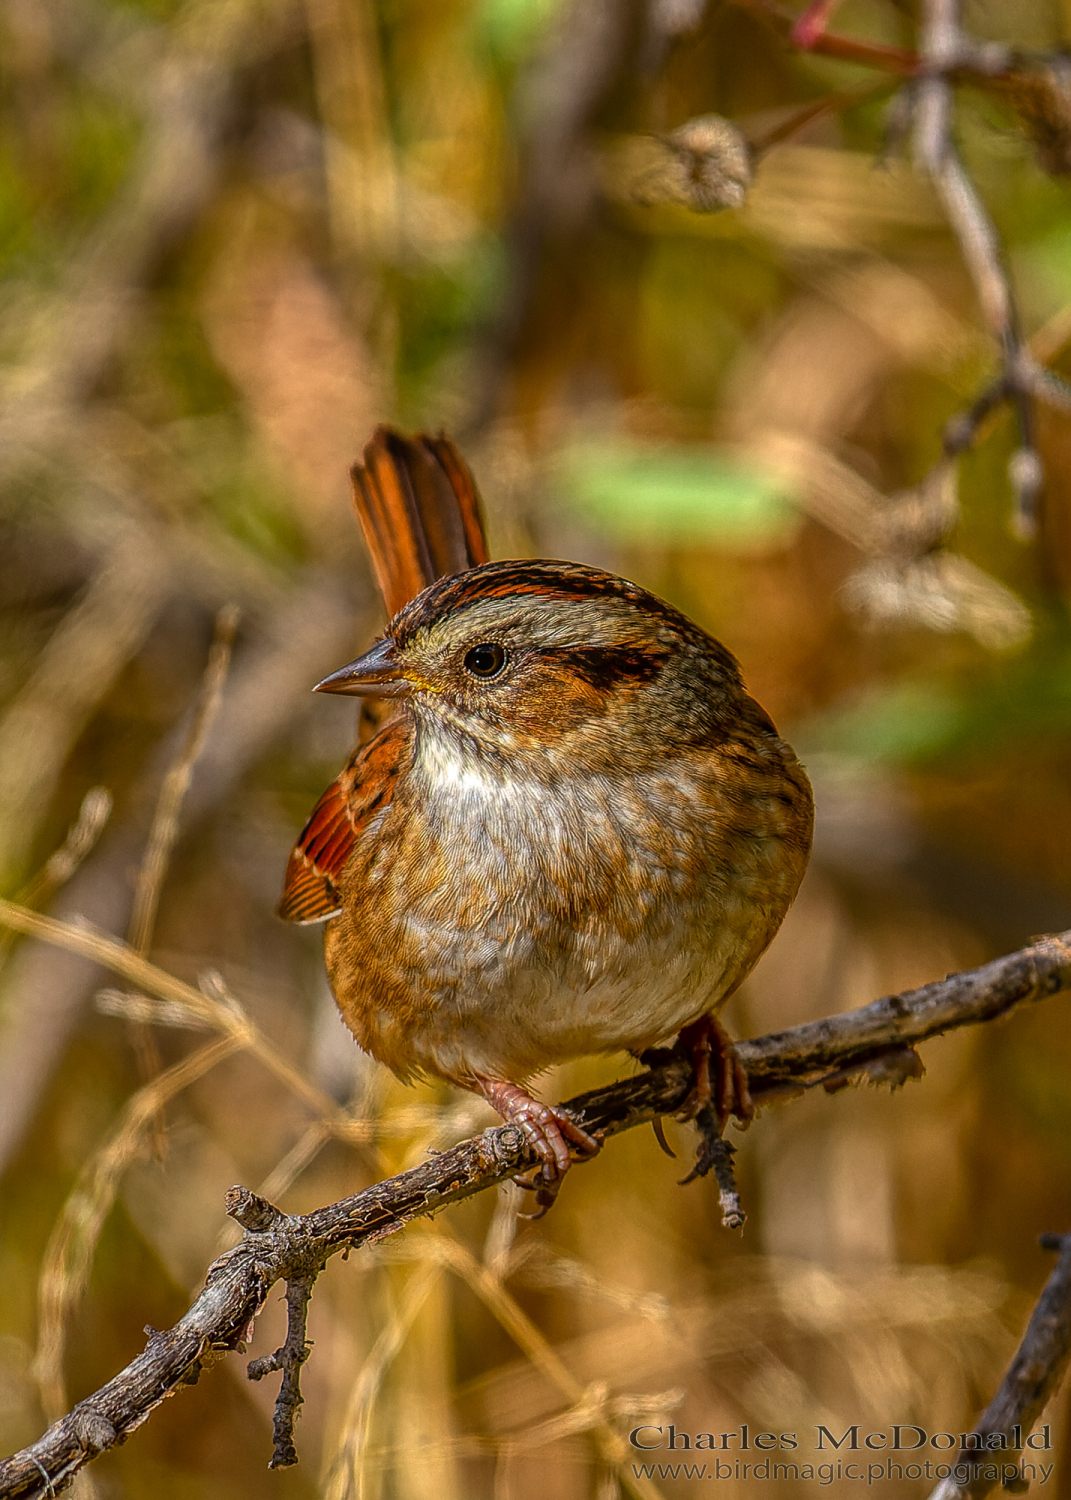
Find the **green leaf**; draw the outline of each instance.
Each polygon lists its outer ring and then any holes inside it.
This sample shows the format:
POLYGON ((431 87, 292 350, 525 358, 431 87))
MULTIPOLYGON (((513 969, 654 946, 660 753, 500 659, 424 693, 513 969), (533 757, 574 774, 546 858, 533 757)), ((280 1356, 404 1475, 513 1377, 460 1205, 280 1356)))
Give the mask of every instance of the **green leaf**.
POLYGON ((860 764, 921 762, 945 751, 956 739, 964 726, 965 708, 955 693, 938 683, 914 681, 877 688, 798 727, 794 740, 805 761, 808 755, 832 754, 860 764))
POLYGON ((645 446, 623 442, 590 442, 570 447, 559 458, 556 487, 560 502, 614 538, 670 544, 703 544, 743 550, 786 545, 797 528, 800 518, 779 481, 759 468, 723 451, 700 445, 645 446))

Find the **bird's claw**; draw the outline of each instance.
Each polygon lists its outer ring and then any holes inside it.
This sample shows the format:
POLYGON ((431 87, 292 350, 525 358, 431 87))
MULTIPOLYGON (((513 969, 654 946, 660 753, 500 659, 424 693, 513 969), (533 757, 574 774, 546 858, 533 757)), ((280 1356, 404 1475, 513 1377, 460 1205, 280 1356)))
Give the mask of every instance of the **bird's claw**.
POLYGON ((481 1081, 481 1088, 488 1100, 506 1121, 519 1127, 539 1160, 539 1166, 531 1177, 518 1175, 514 1180, 527 1190, 535 1192, 539 1213, 529 1217, 541 1218, 554 1202, 564 1177, 574 1159, 586 1160, 597 1154, 602 1144, 601 1135, 591 1135, 565 1111, 537 1100, 518 1085, 495 1080, 481 1081))
POLYGON ((677 1048, 691 1058, 695 1080, 678 1114, 681 1120, 693 1120, 706 1106, 712 1106, 717 1116, 719 1127, 723 1131, 730 1118, 736 1118, 745 1129, 755 1117, 755 1107, 750 1094, 747 1075, 729 1035, 714 1015, 706 1015, 684 1028, 678 1037, 677 1048))
POLYGON ((536 1211, 529 1213, 521 1213, 518 1217, 534 1222, 544 1217, 556 1201, 561 1186, 562 1178, 558 1177, 552 1181, 544 1181, 541 1170, 530 1177, 519 1175, 513 1179, 520 1187, 535 1194, 536 1211))
POLYGON ((511 1122, 519 1125, 541 1162, 541 1176, 547 1182, 560 1180, 571 1165, 574 1153, 578 1158, 586 1159, 598 1153, 602 1141, 591 1135, 566 1113, 534 1099, 530 1099, 507 1116, 511 1122))
POLYGON ((601 1149, 602 1138, 588 1133, 564 1112, 534 1101, 539 1117, 513 1118, 513 1122, 519 1124, 542 1161, 532 1176, 518 1175, 514 1180, 528 1191, 534 1192, 538 1211, 524 1216, 535 1221, 545 1216, 556 1200, 566 1173, 574 1159, 588 1160, 601 1149))
POLYGON ((574 1160, 589 1160, 601 1150, 603 1142, 601 1133, 589 1134, 566 1114, 555 1110, 553 1113, 555 1124, 552 1130, 542 1121, 544 1133, 552 1139, 555 1145, 565 1149, 565 1165, 561 1166, 557 1149, 552 1158, 545 1157, 538 1141, 531 1134, 529 1138, 542 1159, 540 1167, 529 1177, 518 1175, 513 1179, 523 1188, 534 1193, 537 1206, 537 1212, 521 1216, 534 1221, 542 1218, 555 1203, 567 1170, 574 1160))

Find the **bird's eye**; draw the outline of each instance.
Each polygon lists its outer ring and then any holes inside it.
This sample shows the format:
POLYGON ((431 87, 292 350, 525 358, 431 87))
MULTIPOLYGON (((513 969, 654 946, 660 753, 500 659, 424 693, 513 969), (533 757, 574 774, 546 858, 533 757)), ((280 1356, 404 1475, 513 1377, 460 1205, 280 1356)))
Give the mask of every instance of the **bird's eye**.
POLYGON ((484 643, 471 648, 464 657, 464 665, 467 671, 477 677, 485 679, 495 677, 502 671, 506 661, 506 653, 503 647, 496 643, 484 643))

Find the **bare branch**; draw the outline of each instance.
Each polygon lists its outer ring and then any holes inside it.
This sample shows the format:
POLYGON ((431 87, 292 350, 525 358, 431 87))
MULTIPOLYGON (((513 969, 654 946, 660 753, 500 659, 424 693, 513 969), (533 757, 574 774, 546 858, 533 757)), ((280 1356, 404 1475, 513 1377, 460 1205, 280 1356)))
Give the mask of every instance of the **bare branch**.
MULTIPOLYGON (((272 1354, 249 1362, 246 1374, 251 1381, 258 1381, 271 1373, 282 1372, 283 1377, 275 1407, 273 1426, 274 1448, 269 1468, 291 1467, 299 1462, 294 1440, 294 1426, 304 1399, 300 1391, 300 1370, 313 1348, 306 1337, 308 1307, 315 1281, 327 1257, 313 1246, 304 1261, 294 1265, 286 1279, 287 1331, 284 1343, 272 1354)), ((275 1230, 285 1231, 287 1219, 272 1203, 245 1188, 235 1187, 227 1193, 227 1213, 249 1233, 269 1233, 275 1230)))
POLYGON ((991 1020, 1008 1013, 1023 1001, 1042 999, 1071 987, 1071 931, 1053 936, 973 970, 963 971, 915 990, 878 999, 867 1006, 737 1045, 738 1054, 748 1074, 750 1091, 757 1105, 819 1083, 828 1088, 855 1071, 885 1068, 889 1057, 932 1037, 962 1026, 991 1020))
MULTIPOLYGON (((1040 369, 1022 337, 996 228, 952 141, 953 101, 952 72, 965 61, 971 62, 979 50, 962 30, 958 0, 926 0, 922 13, 921 36, 922 75, 916 83, 916 149, 937 190, 974 285, 983 316, 1000 350, 1003 371, 999 379, 975 401, 969 412, 955 419, 946 431, 945 450, 951 456, 972 444, 982 421, 996 405, 1010 400, 1018 419, 1020 443, 1009 465, 1009 477, 1016 495, 1016 528, 1022 536, 1034 535, 1044 474, 1034 441, 1033 399, 1038 393, 1040 369)), ((1047 380, 1060 389, 1064 383, 1050 373, 1047 380)))
MULTIPOLYGON (((478 1193, 537 1165, 521 1130, 506 1124, 464 1142, 411 1169, 307 1215, 289 1216, 242 1187, 228 1194, 228 1210, 246 1230, 242 1241, 210 1266, 204 1290, 174 1329, 152 1335, 144 1351, 110 1382, 50 1427, 38 1442, 0 1464, 0 1498, 26 1500, 60 1490, 97 1452, 127 1437, 167 1395, 192 1380, 218 1353, 243 1348, 271 1286, 281 1279, 294 1284, 288 1341, 274 1358, 287 1377, 276 1424, 277 1453, 290 1432, 298 1404, 297 1373, 305 1347, 304 1310, 315 1274, 332 1254, 381 1240, 413 1220, 478 1193)), ((1071 931, 1044 940, 977 969, 960 973, 910 992, 885 997, 859 1009, 738 1045, 756 1103, 784 1100, 820 1083, 832 1091, 853 1074, 895 1084, 920 1071, 914 1044, 952 1029, 995 1019, 1018 1007, 1071 989, 1071 931)), ((659 1052, 640 1075, 576 1097, 564 1106, 580 1125, 608 1137, 680 1109, 691 1084, 690 1063, 676 1052, 659 1052)), ((96 958, 150 990, 187 1004, 197 994, 112 940, 0 903, 0 922, 49 935, 64 946, 90 948, 96 958)))
MULTIPOLYGON (((970 85, 1009 106, 1016 114, 1032 142, 1042 169, 1057 176, 1071 171, 1071 65, 1062 51, 1030 56, 995 43, 976 43, 959 31, 955 48, 949 48, 944 68, 950 82, 970 85)), ((759 17, 787 41, 806 50, 912 80, 927 72, 926 60, 917 52, 805 26, 802 37, 797 30, 801 17, 775 0, 732 0, 735 4, 759 17)))
POLYGON ((962 27, 959 0, 926 0, 921 10, 919 51, 912 53, 826 32, 823 27, 834 6, 817 0, 798 18, 774 0, 734 0, 772 25, 787 40, 800 48, 898 74, 910 81, 903 95, 915 117, 916 154, 933 181, 971 277, 986 323, 1000 350, 1001 373, 970 407, 947 424, 943 440, 946 457, 956 457, 975 443, 984 420, 998 407, 1010 402, 1019 427, 1019 443, 1008 464, 1008 476, 1016 498, 1015 528, 1024 538, 1035 534, 1044 473, 1035 442, 1034 401, 1041 401, 1063 410, 1071 410, 1071 385, 1043 367, 1023 339, 996 228, 958 154, 953 138, 953 86, 968 82, 1001 99, 1017 113, 1044 169, 1055 174, 1071 171, 1071 68, 1060 54, 1029 59, 1000 44, 976 42, 962 27))
POLYGON ((970 1436, 971 1441, 958 1453, 952 1476, 941 1481, 931 1494, 930 1500, 981 1500, 999 1481, 1013 1494, 1027 1488, 1017 1463, 1006 1465, 1008 1451, 1022 1448, 1023 1433, 1028 1434, 1058 1386, 1071 1356, 1071 1234, 1041 1236, 1042 1248, 1058 1252, 1058 1261, 1038 1300, 1018 1350, 998 1390, 970 1436))

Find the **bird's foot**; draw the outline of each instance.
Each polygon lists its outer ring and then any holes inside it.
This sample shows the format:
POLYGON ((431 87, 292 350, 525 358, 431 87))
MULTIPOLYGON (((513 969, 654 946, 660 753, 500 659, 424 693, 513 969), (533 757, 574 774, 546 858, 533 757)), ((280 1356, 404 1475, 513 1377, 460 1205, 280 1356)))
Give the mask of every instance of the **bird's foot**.
POLYGON ((731 1039, 714 1015, 707 1014, 681 1030, 675 1047, 691 1059, 694 1072, 693 1085, 677 1116, 685 1120, 692 1120, 707 1106, 713 1107, 722 1131, 731 1117, 735 1118, 746 1128, 755 1116, 755 1107, 750 1095, 747 1076, 731 1039))
POLYGON ((556 1199, 562 1181, 574 1158, 586 1160, 597 1154, 602 1144, 601 1136, 591 1135, 565 1112, 536 1099, 519 1085, 496 1079, 478 1079, 478 1086, 483 1095, 504 1120, 519 1127, 540 1160, 540 1165, 532 1178, 517 1177, 520 1185, 535 1193, 539 1212, 532 1217, 541 1218, 556 1199))

